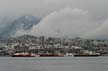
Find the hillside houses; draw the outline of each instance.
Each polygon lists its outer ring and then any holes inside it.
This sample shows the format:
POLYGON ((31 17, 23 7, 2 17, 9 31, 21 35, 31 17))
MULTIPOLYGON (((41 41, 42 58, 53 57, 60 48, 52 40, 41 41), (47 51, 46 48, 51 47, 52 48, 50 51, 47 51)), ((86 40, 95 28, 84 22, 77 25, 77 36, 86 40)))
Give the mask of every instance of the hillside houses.
POLYGON ((28 51, 32 52, 31 51, 35 52, 42 51, 57 52, 63 52, 61 53, 70 52, 74 52, 75 47, 80 47, 87 50, 90 50, 102 53, 106 53, 104 54, 108 53, 108 40, 99 40, 83 39, 78 37, 76 38, 70 39, 72 38, 62 38, 46 37, 42 36, 38 37, 27 35, 22 35, 24 36, 20 36, 18 37, 5 40, 1 39, 3 40, 0 40, 0 44, 3 46, 0 46, 0 53, 6 53, 10 54, 16 51, 28 51))

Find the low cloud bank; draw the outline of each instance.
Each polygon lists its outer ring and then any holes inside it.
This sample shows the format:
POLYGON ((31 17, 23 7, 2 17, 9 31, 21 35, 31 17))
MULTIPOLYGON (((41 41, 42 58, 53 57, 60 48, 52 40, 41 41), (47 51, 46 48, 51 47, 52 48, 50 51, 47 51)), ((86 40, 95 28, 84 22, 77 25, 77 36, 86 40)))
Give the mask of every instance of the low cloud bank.
POLYGON ((43 19, 38 25, 34 26, 33 27, 30 32, 30 34, 38 36, 41 35, 48 36, 63 37, 73 37, 71 38, 78 37, 86 37, 86 34, 88 34, 93 31, 94 31, 98 28, 99 24, 95 23, 97 22, 92 21, 92 18, 88 11, 80 9, 75 8, 77 9, 67 8, 63 8, 58 11, 55 11, 51 13, 47 16, 43 18, 43 19))

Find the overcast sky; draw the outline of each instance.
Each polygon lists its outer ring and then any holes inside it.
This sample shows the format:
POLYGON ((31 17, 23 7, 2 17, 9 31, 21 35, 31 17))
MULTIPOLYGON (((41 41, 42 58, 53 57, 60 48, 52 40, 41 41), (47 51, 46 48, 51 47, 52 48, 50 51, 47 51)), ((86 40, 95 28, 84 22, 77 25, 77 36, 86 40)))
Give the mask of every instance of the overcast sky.
POLYGON ((0 12, 3 16, 3 13, 7 15, 10 14, 17 14, 15 13, 20 14, 35 14, 37 16, 43 16, 47 15, 51 12, 55 11, 56 10, 60 10, 58 9, 66 7, 77 8, 87 10, 94 15, 99 16, 107 16, 108 14, 108 7, 107 9, 108 4, 108 0, 0 0, 0 12))
MULTIPOLYGON (((7 22, 23 15, 32 15, 43 18, 42 19, 42 20, 39 24, 39 25, 33 27, 30 34, 33 33, 35 35, 39 34, 38 33, 43 35, 47 35, 54 36, 52 35, 64 36, 76 37, 75 36, 87 37, 91 36, 94 37, 102 35, 103 36, 107 36, 108 34, 106 34, 108 29, 107 30, 108 25, 107 21, 108 13, 108 0, 0 0, 0 28, 2 28, 9 23, 7 23, 7 22), (90 34, 91 32, 92 34, 92 35, 90 34)), ((19 31, 18 33, 16 34, 19 34, 19 31)), ((21 30, 20 32, 21 33, 21 30)))

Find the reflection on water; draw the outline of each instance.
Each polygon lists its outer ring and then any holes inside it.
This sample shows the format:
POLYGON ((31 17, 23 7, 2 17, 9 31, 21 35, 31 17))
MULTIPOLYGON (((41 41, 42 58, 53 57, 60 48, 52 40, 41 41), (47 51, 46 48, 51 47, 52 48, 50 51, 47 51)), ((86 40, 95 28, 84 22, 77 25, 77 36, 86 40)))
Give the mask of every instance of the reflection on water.
POLYGON ((20 58, 8 57, 0 57, 0 71, 108 71, 108 57, 87 57, 89 58, 81 57, 83 58, 79 57, 36 57, 26 58, 28 57, 24 58, 20 58))

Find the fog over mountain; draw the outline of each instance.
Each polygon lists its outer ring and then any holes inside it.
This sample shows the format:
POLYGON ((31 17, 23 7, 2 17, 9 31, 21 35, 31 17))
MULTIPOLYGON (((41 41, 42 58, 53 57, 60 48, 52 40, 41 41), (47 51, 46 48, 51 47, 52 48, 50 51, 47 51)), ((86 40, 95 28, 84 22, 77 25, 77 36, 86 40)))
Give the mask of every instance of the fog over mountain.
POLYGON ((15 37, 21 35, 25 34, 25 32, 23 32, 18 34, 18 31, 23 31, 21 30, 25 31, 29 31, 32 27, 40 22, 40 18, 34 17, 35 16, 26 15, 28 16, 23 16, 11 22, 12 23, 8 26, 1 32, 0 37, 3 38, 15 37))
POLYGON ((32 35, 39 36, 41 35, 59 37, 69 37, 73 38, 76 37, 100 39, 108 39, 108 31, 107 33, 108 27, 108 0, 0 0, 0 36, 3 37, 14 37, 27 34, 28 35, 32 35), (29 21, 29 19, 26 19, 28 15, 33 15, 31 16, 36 17, 35 19, 30 17, 28 17, 32 19, 32 21, 29 21), (40 19, 41 17, 41 21, 40 19))
POLYGON ((98 23, 92 20, 92 16, 90 15, 88 11, 80 9, 64 8, 61 9, 57 11, 55 11, 50 14, 44 18, 43 19, 38 25, 34 26, 33 27, 31 31, 31 34, 36 35, 37 35, 53 36, 54 38, 54 36, 59 37, 73 37, 71 38, 78 37, 84 37, 84 38, 88 36, 86 34, 90 35, 90 33, 95 31, 96 29, 100 27, 100 23, 98 23))

